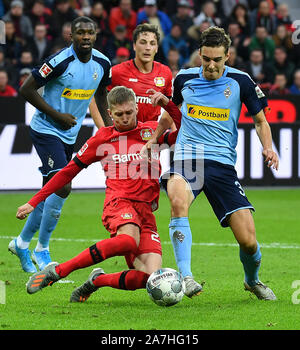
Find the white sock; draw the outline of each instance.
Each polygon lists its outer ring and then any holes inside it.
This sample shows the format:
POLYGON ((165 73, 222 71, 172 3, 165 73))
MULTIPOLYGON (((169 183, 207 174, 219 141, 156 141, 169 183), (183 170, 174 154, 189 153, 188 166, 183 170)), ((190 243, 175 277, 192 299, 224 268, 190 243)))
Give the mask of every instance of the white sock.
POLYGON ((29 246, 30 242, 27 242, 23 240, 19 235, 17 238, 17 247, 20 249, 27 249, 29 246))
POLYGON ((42 247, 44 246, 38 241, 37 245, 35 249, 36 252, 40 252, 44 250, 49 250, 49 246, 45 247, 42 247))

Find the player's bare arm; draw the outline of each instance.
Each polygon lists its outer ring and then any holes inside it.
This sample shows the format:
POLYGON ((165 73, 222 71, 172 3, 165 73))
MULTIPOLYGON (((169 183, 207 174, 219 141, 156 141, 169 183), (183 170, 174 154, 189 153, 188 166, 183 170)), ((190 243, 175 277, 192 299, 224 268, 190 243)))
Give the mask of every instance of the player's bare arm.
POLYGON ((272 137, 271 130, 269 124, 266 119, 263 111, 262 109, 259 113, 254 116, 253 117, 257 134, 263 147, 263 149, 262 153, 265 159, 265 163, 266 163, 268 167, 274 167, 272 168, 278 170, 279 162, 278 155, 274 151, 272 148, 272 137))
POLYGON ((66 113, 61 113, 53 108, 41 97, 37 91, 40 87, 37 83, 31 74, 25 81, 20 90, 21 95, 30 103, 39 110, 47 115, 60 125, 62 129, 67 130, 76 125, 77 124, 76 119, 72 114, 66 113))
POLYGON ((94 96, 95 97, 95 101, 97 105, 99 111, 103 122, 105 126, 109 126, 113 125, 112 119, 111 118, 108 112, 107 96, 107 92, 106 88, 99 86, 94 96))
POLYGON ((91 116, 97 128, 100 129, 100 128, 105 126, 101 115, 98 108, 94 97, 93 97, 90 104, 89 108, 91 116))

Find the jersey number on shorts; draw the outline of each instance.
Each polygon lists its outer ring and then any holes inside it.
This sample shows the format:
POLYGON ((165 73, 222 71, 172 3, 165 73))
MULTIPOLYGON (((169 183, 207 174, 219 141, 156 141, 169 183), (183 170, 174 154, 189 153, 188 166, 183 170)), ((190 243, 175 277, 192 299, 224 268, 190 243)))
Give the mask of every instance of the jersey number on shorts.
POLYGON ((235 185, 240 189, 239 193, 243 196, 247 196, 246 195, 241 185, 238 181, 235 181, 235 185))
POLYGON ((157 242, 160 243, 160 241, 159 234, 153 231, 152 230, 153 234, 152 232, 151 237, 152 240, 157 242))

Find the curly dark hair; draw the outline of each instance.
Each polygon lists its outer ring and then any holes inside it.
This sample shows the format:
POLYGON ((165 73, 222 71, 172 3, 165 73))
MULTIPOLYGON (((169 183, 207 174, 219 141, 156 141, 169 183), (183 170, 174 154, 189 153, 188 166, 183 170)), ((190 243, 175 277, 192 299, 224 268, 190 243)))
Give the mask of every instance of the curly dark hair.
POLYGON ((202 32, 200 39, 199 46, 200 50, 203 46, 212 47, 218 47, 223 46, 225 51, 225 54, 227 54, 228 50, 231 45, 231 41, 230 37, 226 33, 224 29, 219 27, 213 26, 214 27, 209 27, 209 28, 202 32))

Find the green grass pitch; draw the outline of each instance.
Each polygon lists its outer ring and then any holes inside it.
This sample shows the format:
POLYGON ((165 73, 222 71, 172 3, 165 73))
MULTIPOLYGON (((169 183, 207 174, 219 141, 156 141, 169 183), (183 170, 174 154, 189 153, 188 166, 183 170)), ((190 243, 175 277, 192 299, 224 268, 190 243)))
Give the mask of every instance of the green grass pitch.
MULTIPOLYGON (((193 233, 192 266, 195 279, 200 282, 205 282, 204 291, 200 296, 192 299, 186 297, 178 304, 169 308, 163 308, 156 305, 149 299, 145 290, 131 291, 116 290, 109 288, 99 289, 85 304, 71 304, 68 300, 73 289, 84 282, 93 267, 76 271, 66 278, 66 283, 58 283, 34 295, 28 295, 24 288, 29 276, 21 270, 17 258, 8 252, 7 247, 11 237, 16 237, 25 223, 15 219, 16 208, 26 202, 33 194, 0 194, 0 302, 0 330, 192 330, 268 330, 300 330, 300 276, 299 263, 300 241, 300 189, 246 189, 247 196, 256 208, 254 215, 256 226, 257 236, 262 248, 262 264, 260 272, 261 280, 272 287, 279 300, 272 302, 260 301, 243 289, 243 270, 239 259, 238 248, 230 229, 224 229, 220 227, 205 197, 201 195, 193 204, 190 211, 190 221, 193 233)), ((74 191, 65 203, 60 221, 52 237, 51 246, 52 260, 62 262, 71 258, 98 240, 107 238, 108 234, 102 226, 101 217, 104 196, 103 192, 78 192, 74 191)), ((163 267, 176 268, 172 247, 169 240, 168 227, 170 211, 167 196, 162 191, 159 209, 156 213, 157 221, 163 249, 163 267)), ((116 272, 127 268, 123 257, 118 257, 104 261, 101 265, 106 272, 116 272)), ((36 238, 31 244, 30 249, 35 248, 36 238)))

